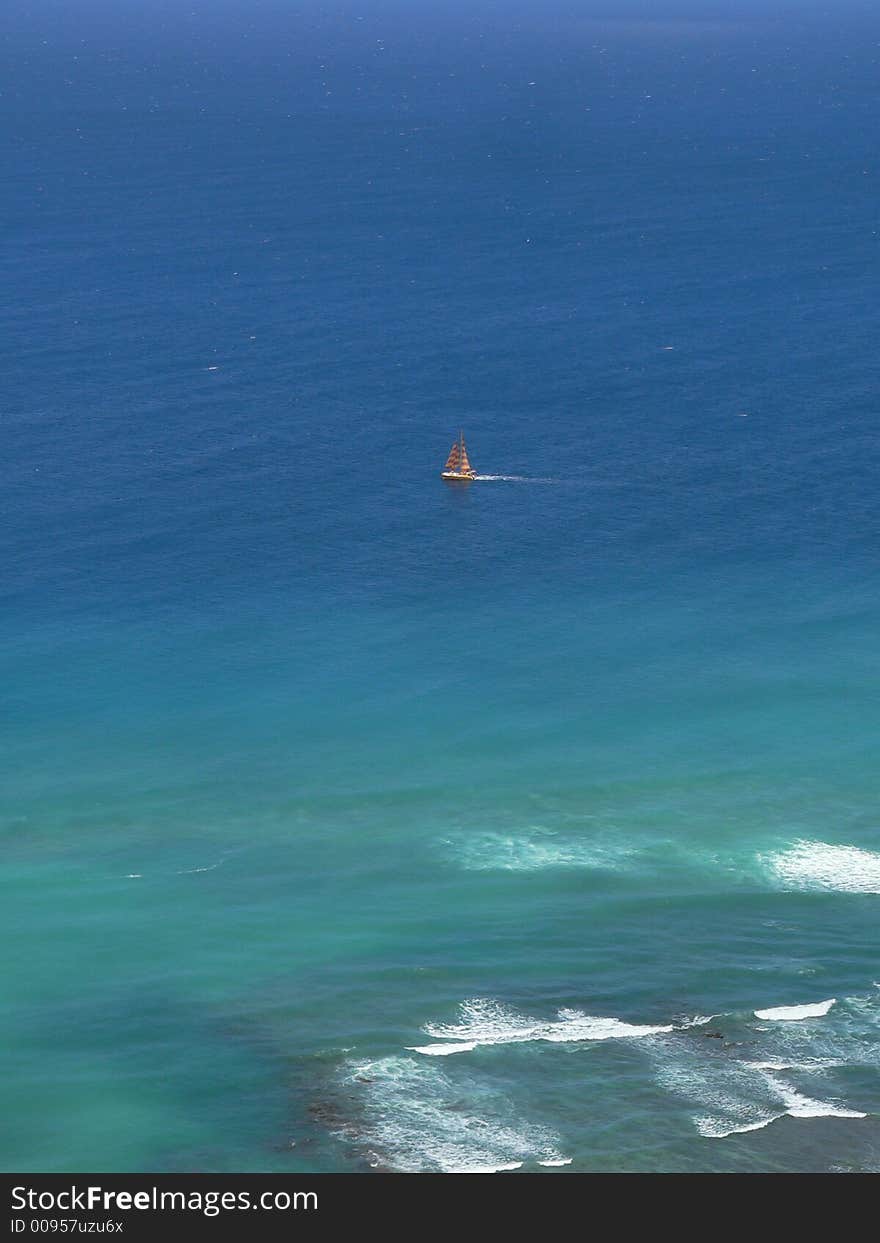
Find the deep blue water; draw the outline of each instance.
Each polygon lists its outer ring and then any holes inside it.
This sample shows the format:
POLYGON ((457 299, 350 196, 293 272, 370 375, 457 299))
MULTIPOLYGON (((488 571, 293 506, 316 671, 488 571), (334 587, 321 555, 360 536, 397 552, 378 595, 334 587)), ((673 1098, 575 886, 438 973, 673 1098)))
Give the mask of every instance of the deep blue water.
POLYGON ((456 1170, 864 1170, 880 1168, 877 739, 880 693, 877 476, 880 21, 866 5, 512 3, 508 4, 100 3, 11 2, 0 16, 3 387, 0 659, 3 693, 3 1169, 60 1170, 456 1170), (483 481, 450 490, 437 474, 460 427, 483 481))

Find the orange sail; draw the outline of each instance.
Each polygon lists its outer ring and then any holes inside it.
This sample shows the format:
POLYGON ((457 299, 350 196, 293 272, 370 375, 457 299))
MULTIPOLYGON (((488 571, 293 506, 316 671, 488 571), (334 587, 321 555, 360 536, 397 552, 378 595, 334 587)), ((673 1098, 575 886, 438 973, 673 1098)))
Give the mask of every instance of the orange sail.
POLYGON ((453 445, 446 463, 441 473, 445 479, 468 482, 477 477, 469 461, 462 432, 458 440, 453 445))
POLYGON ((460 450, 459 443, 455 442, 452 447, 451 451, 445 465, 444 470, 449 471, 458 471, 460 463, 460 450))

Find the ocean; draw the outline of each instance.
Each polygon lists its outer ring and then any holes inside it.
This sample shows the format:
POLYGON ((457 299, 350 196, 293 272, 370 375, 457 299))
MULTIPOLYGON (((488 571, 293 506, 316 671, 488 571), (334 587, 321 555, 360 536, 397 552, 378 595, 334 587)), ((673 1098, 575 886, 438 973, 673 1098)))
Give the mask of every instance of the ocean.
POLYGON ((567 1, 451 2, 9 0, 2 13, 2 566, 3 890, 0 1167, 8 1171, 864 1171, 880 1169, 880 838, 877 813, 878 655, 878 77, 880 17, 864 4, 567 1), (445 486, 438 473, 460 428, 480 480, 445 486))

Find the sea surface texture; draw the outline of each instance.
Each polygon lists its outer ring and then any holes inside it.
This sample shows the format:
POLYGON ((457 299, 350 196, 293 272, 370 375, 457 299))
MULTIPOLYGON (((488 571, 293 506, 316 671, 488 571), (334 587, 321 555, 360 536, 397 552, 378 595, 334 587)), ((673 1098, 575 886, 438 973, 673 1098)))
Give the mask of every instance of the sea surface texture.
POLYGON ((2 11, 0 682, 3 691, 1 1168, 64 1171, 863 1171, 880 1169, 880 836, 878 832, 880 341, 880 21, 875 6, 704 2, 464 3, 8 0, 2 11), (468 487, 444 486, 438 473, 460 428, 480 478, 468 487))

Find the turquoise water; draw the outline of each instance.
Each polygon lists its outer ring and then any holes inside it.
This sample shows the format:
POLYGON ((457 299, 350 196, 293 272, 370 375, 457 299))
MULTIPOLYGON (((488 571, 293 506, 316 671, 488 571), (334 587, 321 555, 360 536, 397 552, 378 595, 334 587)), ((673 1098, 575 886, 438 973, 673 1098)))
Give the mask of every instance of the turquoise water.
POLYGON ((56 13, 48 4, 1 19, 16 110, 7 117, 5 344, 2 680, 4 691, 3 1169, 60 1170, 869 1170, 880 1166, 877 923, 880 857, 875 806, 877 709, 876 162, 868 128, 875 92, 876 24, 853 8, 831 28, 807 9, 621 20, 521 9, 328 11, 198 5, 179 28, 87 5, 56 13), (436 474, 460 425, 483 481, 446 489, 436 474))

